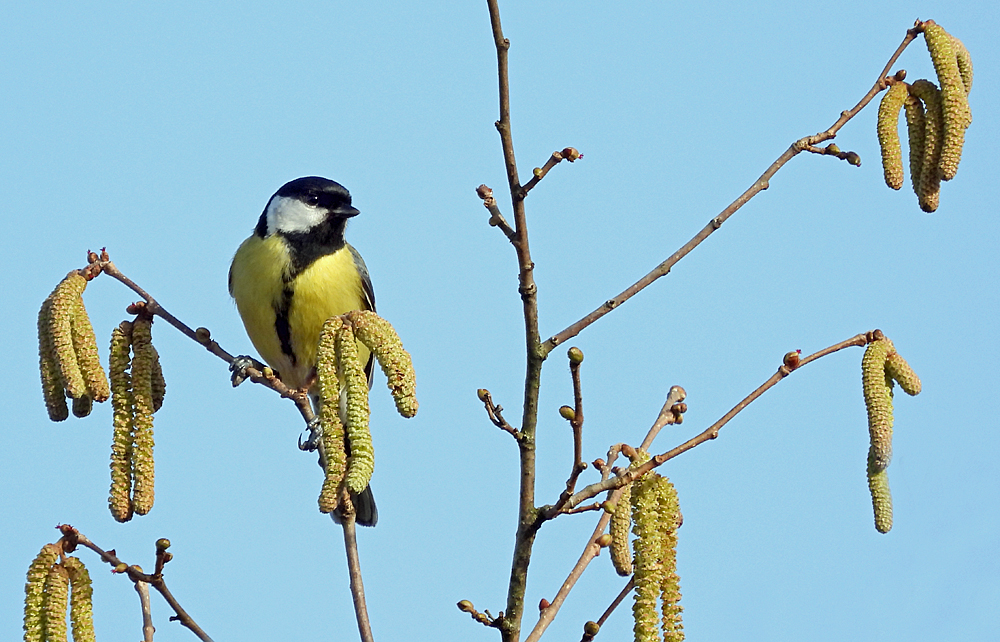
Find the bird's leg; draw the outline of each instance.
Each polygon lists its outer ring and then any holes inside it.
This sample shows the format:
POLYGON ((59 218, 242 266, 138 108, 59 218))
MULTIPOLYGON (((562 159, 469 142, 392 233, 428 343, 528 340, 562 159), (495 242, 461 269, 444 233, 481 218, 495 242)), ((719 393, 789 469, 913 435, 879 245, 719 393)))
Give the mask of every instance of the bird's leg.
POLYGON ((307 423, 307 430, 309 434, 308 438, 304 442, 300 434, 298 442, 299 449, 305 451, 315 451, 319 446, 322 436, 322 428, 318 414, 307 423))
POLYGON ((265 365, 250 356, 242 355, 234 358, 229 368, 232 373, 231 380, 234 387, 238 386, 245 380, 249 378, 248 369, 253 368, 263 373, 265 365))

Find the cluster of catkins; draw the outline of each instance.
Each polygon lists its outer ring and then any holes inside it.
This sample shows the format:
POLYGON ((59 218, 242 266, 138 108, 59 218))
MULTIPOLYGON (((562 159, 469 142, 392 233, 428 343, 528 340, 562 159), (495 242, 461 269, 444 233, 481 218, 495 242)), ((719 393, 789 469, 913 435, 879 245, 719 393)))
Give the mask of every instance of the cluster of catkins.
POLYGON ((920 379, 905 360, 896 352, 892 343, 880 330, 874 330, 869 337, 869 342, 862 360, 862 379, 864 398, 867 410, 870 439, 870 446, 867 463, 867 474, 873 505, 876 529, 881 533, 887 533, 892 527, 893 516, 891 495, 888 481, 887 470, 892 454, 893 414, 893 390, 894 380, 908 395, 917 395, 921 389, 920 379))
POLYGON ((70 413, 65 399, 71 398, 73 414, 78 417, 85 417, 90 414, 94 402, 105 402, 110 396, 109 383, 99 359, 95 335, 82 299, 88 280, 81 273, 74 271, 61 281, 42 304, 38 318, 39 356, 42 387, 49 418, 53 421, 64 421, 70 413))
POLYGON ((109 508, 114 518, 121 523, 130 520, 135 512, 145 516, 151 509, 154 501, 153 414, 162 406, 166 388, 158 353, 151 341, 151 317, 141 313, 134 321, 124 321, 112 331, 109 366, 110 370, 114 429, 111 459, 111 484, 109 498, 109 508))
POLYGON ((951 180, 956 175, 964 142, 965 130, 973 122, 967 97, 972 87, 973 69, 970 54, 961 41, 947 33, 943 28, 932 21, 923 22, 924 36, 940 85, 923 79, 910 83, 902 82, 903 74, 899 73, 884 95, 879 108, 877 129, 886 184, 893 189, 899 190, 905 181, 898 127, 899 109, 905 109, 908 133, 911 182, 921 208, 924 212, 934 212, 939 205, 941 181, 951 180))
MULTIPOLYGON (((605 509, 613 509, 610 526, 611 541, 610 550, 612 562, 620 576, 634 575, 635 592, 633 608, 635 642, 679 642, 684 639, 680 602, 681 596, 676 566, 677 531, 682 521, 676 489, 668 479, 652 471, 623 488, 616 504, 605 509), (634 537, 632 544, 634 554, 629 552, 628 535, 630 527, 634 537), (661 609, 657 613, 657 601, 661 609)), ((639 450, 631 467, 636 467, 649 458, 649 454, 639 450)))
POLYGON ((92 642, 95 638, 92 609, 92 588, 90 576, 82 561, 75 557, 61 556, 61 549, 56 544, 46 544, 30 565, 25 586, 24 637, 25 642, 67 642, 67 608, 68 604, 74 642, 92 642))
POLYGON ((400 415, 409 419, 417 413, 418 405, 415 394, 415 375, 409 353, 404 349, 398 335, 388 322, 373 312, 360 310, 328 319, 321 330, 317 354, 317 372, 321 402, 319 418, 322 432, 325 478, 318 501, 321 512, 328 513, 338 508, 341 483, 352 493, 359 494, 367 487, 374 470, 374 453, 369 427, 368 379, 358 353, 358 342, 367 347, 379 362, 400 415), (344 387, 346 402, 346 427, 341 420, 341 386, 344 387), (348 462, 347 451, 352 454, 348 462))

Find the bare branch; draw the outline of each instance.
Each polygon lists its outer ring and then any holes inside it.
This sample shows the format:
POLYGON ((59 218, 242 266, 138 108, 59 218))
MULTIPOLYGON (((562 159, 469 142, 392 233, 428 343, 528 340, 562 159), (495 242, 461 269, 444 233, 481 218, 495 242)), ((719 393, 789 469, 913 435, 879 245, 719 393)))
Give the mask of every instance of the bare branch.
MULTIPOLYGON (((612 602, 602 615, 596 622, 598 629, 603 626, 608 618, 621 603, 624 599, 634 588, 634 575, 629 580, 619 594, 612 602)), ((585 629, 585 632, 580 642, 591 642, 596 636, 596 634, 588 634, 585 629)))
POLYGON ((511 243, 514 243, 516 239, 516 233, 507 221, 501 212, 493 195, 493 190, 484 184, 477 187, 477 193, 484 202, 484 205, 491 214, 489 221, 490 226, 499 227, 511 243))
POLYGON ((572 147, 567 147, 560 151, 554 152, 552 154, 543 167, 533 169, 533 176, 523 187, 520 192, 520 198, 525 198, 528 192, 535 187, 548 172, 563 160, 574 162, 584 156, 572 147))
POLYGON ((341 524, 343 526, 350 580, 350 586, 360 635, 362 642, 373 642, 373 636, 368 616, 357 545, 355 515, 353 510, 344 511, 341 524))
MULTIPOLYGON (((634 284, 606 302, 592 312, 544 342, 541 346, 542 354, 547 355, 557 346, 570 339, 661 277, 669 273, 672 267, 715 231, 738 210, 760 192, 768 188, 770 179, 788 162, 802 151, 835 137, 841 128, 870 103, 877 93, 886 87, 886 76, 904 50, 923 28, 923 23, 918 21, 914 28, 908 30, 902 42, 887 63, 872 87, 852 109, 841 112, 840 117, 828 129, 811 136, 804 137, 795 142, 771 164, 763 174, 742 194, 714 218, 688 242, 634 284)), ((852 161, 846 157, 854 152, 844 153, 845 160, 852 161)), ((839 155, 825 150, 824 154, 839 155)), ((859 157, 856 164, 860 164, 859 157)))
POLYGON ((144 642, 153 642, 155 629, 152 622, 151 608, 149 592, 149 584, 142 581, 136 581, 134 587, 139 596, 143 620, 143 638, 144 642))
POLYGON ((502 416, 503 407, 499 405, 494 405, 490 392, 486 389, 479 389, 477 392, 479 398, 484 404, 485 409, 492 423, 497 427, 512 435, 516 440, 520 441, 522 436, 519 431, 512 427, 502 416))

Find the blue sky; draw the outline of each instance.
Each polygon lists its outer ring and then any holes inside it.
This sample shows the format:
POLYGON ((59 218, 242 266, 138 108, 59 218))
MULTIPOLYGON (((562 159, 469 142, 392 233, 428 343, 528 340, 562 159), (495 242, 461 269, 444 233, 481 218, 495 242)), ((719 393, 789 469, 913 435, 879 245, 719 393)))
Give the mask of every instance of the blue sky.
MULTIPOLYGON (((321 174, 348 186, 361 213, 347 232, 372 272, 380 313, 394 323, 415 361, 421 410, 413 421, 397 417, 380 381, 372 394, 379 527, 359 534, 368 598, 376 639, 497 639, 454 607, 462 598, 494 613, 503 609, 515 526, 517 457, 511 438, 488 423, 475 389, 488 388, 516 422, 523 378, 523 343, 514 254, 473 191, 481 183, 506 191, 498 137, 495 56, 485 3, 69 3, 5 3, 0 44, 0 188, 4 198, 3 359, 7 363, 0 465, 0 638, 20 636, 23 572, 58 523, 69 522, 131 563, 152 567, 155 539, 169 537, 176 557, 167 568, 170 588, 214 639, 353 639, 356 633, 339 530, 315 510, 321 470, 294 446, 302 424, 292 406, 261 387, 230 388, 225 365, 163 323, 153 326, 169 389, 156 423, 157 501, 150 515, 119 526, 106 510, 111 409, 104 404, 87 419, 48 423, 38 385, 35 322, 38 305, 68 270, 83 266, 86 249, 107 248, 117 265, 191 326, 205 325, 231 353, 252 350, 225 287, 229 260, 276 188, 299 175, 321 174)), ((893 193, 881 181, 873 103, 841 131, 836 144, 863 157, 860 169, 828 157, 802 155, 670 274, 572 342, 584 351, 585 459, 593 460, 618 441, 639 443, 674 383, 689 392, 685 423, 662 432, 656 447, 662 452, 704 429, 773 373, 787 350, 814 351, 864 331, 881 327, 924 380, 920 397, 897 396, 895 455, 890 471, 896 526, 884 537, 874 530, 864 472, 867 438, 857 347, 797 371, 730 423, 719 437, 662 468, 677 486, 685 519, 678 550, 686 629, 690 640, 987 639, 1000 624, 998 424, 992 402, 998 386, 996 162, 998 109, 996 2, 635 4, 583 2, 503 2, 510 53, 513 128, 522 181, 556 149, 575 145, 586 157, 553 170, 527 200, 543 337, 559 331, 653 268, 742 192, 793 140, 825 129, 866 92, 914 19, 934 19, 966 43, 976 66, 971 125, 958 177, 944 186, 938 213, 923 214, 908 188, 893 193)), ((569 430, 556 409, 572 399, 563 349, 555 351, 542 374, 538 499, 551 503, 562 489, 572 458, 569 430)), ((539 598, 552 598, 594 527, 592 513, 546 523, 535 547, 524 627, 532 627, 539 598)), ((135 640, 141 624, 134 591, 85 552, 94 578, 98 639, 135 640)), ((597 618, 623 584, 603 555, 582 580, 548 633, 552 639, 577 639, 584 621, 597 618)), ((134 295, 103 276, 84 295, 102 348, 134 295)), ((914 79, 934 75, 922 39, 898 63, 914 79)), ((157 640, 191 639, 154 597, 157 640)), ((632 615, 622 607, 598 639, 629 639, 632 615)))

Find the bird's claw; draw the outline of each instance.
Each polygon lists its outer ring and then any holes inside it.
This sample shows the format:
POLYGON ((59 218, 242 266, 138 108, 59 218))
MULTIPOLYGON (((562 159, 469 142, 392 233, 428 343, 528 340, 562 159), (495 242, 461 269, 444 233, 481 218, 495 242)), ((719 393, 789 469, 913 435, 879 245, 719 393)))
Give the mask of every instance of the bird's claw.
POLYGON ((250 376, 246 372, 248 368, 255 368, 259 369, 261 364, 251 357, 245 355, 241 355, 234 358, 229 368, 232 373, 231 379, 233 387, 237 387, 250 376))
POLYGON ((307 451, 314 451, 318 448, 322 434, 322 427, 320 423, 319 417, 315 417, 307 423, 307 428, 309 436, 304 442, 300 434, 298 441, 298 446, 300 450, 307 451))

